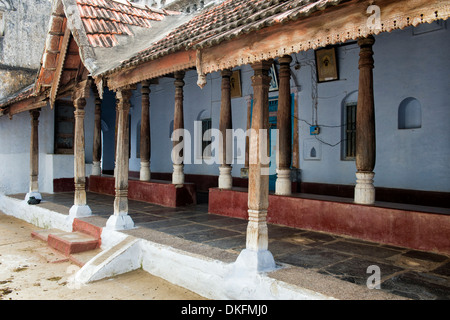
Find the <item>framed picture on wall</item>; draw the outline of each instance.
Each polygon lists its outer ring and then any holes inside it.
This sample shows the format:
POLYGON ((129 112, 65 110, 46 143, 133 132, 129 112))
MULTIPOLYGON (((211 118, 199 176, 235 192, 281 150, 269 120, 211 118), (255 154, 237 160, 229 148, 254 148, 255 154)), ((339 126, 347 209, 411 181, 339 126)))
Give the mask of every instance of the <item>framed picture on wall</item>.
POLYGON ((317 74, 318 83, 323 82, 338 80, 338 66, 336 56, 336 51, 335 47, 330 47, 332 48, 327 48, 315 50, 315 54, 317 74))
POLYGON ((230 82, 231 98, 240 97, 242 96, 241 85, 240 74, 240 70, 236 70, 232 72, 232 74, 230 78, 230 82))
POLYGON ((277 76, 276 69, 274 64, 273 63, 269 71, 269 74, 267 74, 271 77, 270 88, 269 86, 269 91, 277 91, 278 89, 278 81, 277 76))

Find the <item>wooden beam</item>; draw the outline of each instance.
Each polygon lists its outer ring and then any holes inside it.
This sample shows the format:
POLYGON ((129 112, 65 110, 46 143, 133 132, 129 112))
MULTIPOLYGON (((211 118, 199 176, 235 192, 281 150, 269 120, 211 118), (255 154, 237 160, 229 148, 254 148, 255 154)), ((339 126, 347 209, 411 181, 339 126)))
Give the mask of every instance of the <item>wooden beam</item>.
POLYGON ((182 51, 174 53, 156 60, 149 61, 132 68, 117 72, 111 75, 107 76, 107 85, 112 91, 125 86, 138 83, 142 81, 151 79, 166 75, 178 71, 182 71, 195 66, 196 60, 196 51, 192 50, 182 51))
POLYGON ((46 98, 41 96, 39 97, 32 97, 15 103, 9 106, 9 110, 8 114, 11 116, 19 113, 35 109, 44 107, 47 105, 47 101, 42 99, 46 98))
POLYGON ((53 79, 52 85, 50 91, 50 107, 53 109, 56 98, 58 90, 65 59, 67 50, 71 35, 71 31, 67 26, 63 38, 61 42, 60 51, 58 59, 57 65, 53 79))

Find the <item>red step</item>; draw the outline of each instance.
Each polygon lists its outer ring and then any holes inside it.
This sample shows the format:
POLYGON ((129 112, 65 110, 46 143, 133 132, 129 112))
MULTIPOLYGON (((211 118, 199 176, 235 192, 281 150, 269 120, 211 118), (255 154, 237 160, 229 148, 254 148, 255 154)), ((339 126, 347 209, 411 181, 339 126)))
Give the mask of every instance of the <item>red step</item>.
POLYGON ((53 248, 67 256, 76 253, 93 250, 100 247, 99 240, 83 233, 79 232, 67 232, 69 233, 49 234, 47 240, 49 246, 53 248))
POLYGON ((66 232, 56 229, 46 229, 32 232, 30 236, 47 242, 50 247, 62 253, 67 256, 77 253, 94 250, 100 248, 101 242, 101 229, 78 220, 78 223, 74 224, 74 232, 66 232))

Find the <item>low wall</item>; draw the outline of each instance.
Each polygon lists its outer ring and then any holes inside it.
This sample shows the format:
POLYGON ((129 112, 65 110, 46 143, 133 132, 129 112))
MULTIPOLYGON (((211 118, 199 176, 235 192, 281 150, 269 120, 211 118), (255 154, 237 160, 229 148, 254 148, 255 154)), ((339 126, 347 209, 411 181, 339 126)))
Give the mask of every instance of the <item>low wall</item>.
MULTIPOLYGON (((296 196, 279 196, 270 194, 269 199, 269 205, 267 219, 269 223, 279 224, 304 229, 322 231, 382 243, 405 247, 420 250, 450 254, 450 209, 445 213, 420 212, 418 207, 411 206, 407 209, 403 209, 355 204, 351 200, 335 201, 324 199, 313 199, 296 196)), ((247 189, 224 190, 212 187, 209 194, 209 212, 234 217, 247 218, 248 198, 247 189)))
MULTIPOLYGON (((132 179, 128 181, 128 199, 133 200, 138 200, 169 207, 177 207, 196 204, 196 188, 194 184, 188 183, 181 185, 174 185, 167 181, 146 181, 132 180, 132 179)), ((89 181, 89 191, 105 194, 114 195, 115 193, 115 184, 114 177, 96 176, 90 176, 89 181)))

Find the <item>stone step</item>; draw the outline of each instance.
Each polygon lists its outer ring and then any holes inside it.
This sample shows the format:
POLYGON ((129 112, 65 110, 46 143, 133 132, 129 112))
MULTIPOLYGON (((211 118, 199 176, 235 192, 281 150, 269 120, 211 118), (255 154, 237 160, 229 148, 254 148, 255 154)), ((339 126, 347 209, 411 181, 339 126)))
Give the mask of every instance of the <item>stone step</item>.
POLYGON ((66 256, 70 256, 76 254, 82 253, 82 252, 94 250, 100 248, 100 239, 84 233, 78 231, 72 232, 65 232, 60 230, 54 229, 44 229, 46 230, 33 231, 31 235, 34 238, 47 242, 50 247, 60 252, 66 256))
POLYGON ((49 246, 59 251, 68 256, 71 254, 78 253, 86 251, 93 250, 99 247, 99 240, 83 233, 79 232, 70 232, 63 234, 49 234, 47 240, 49 246))

